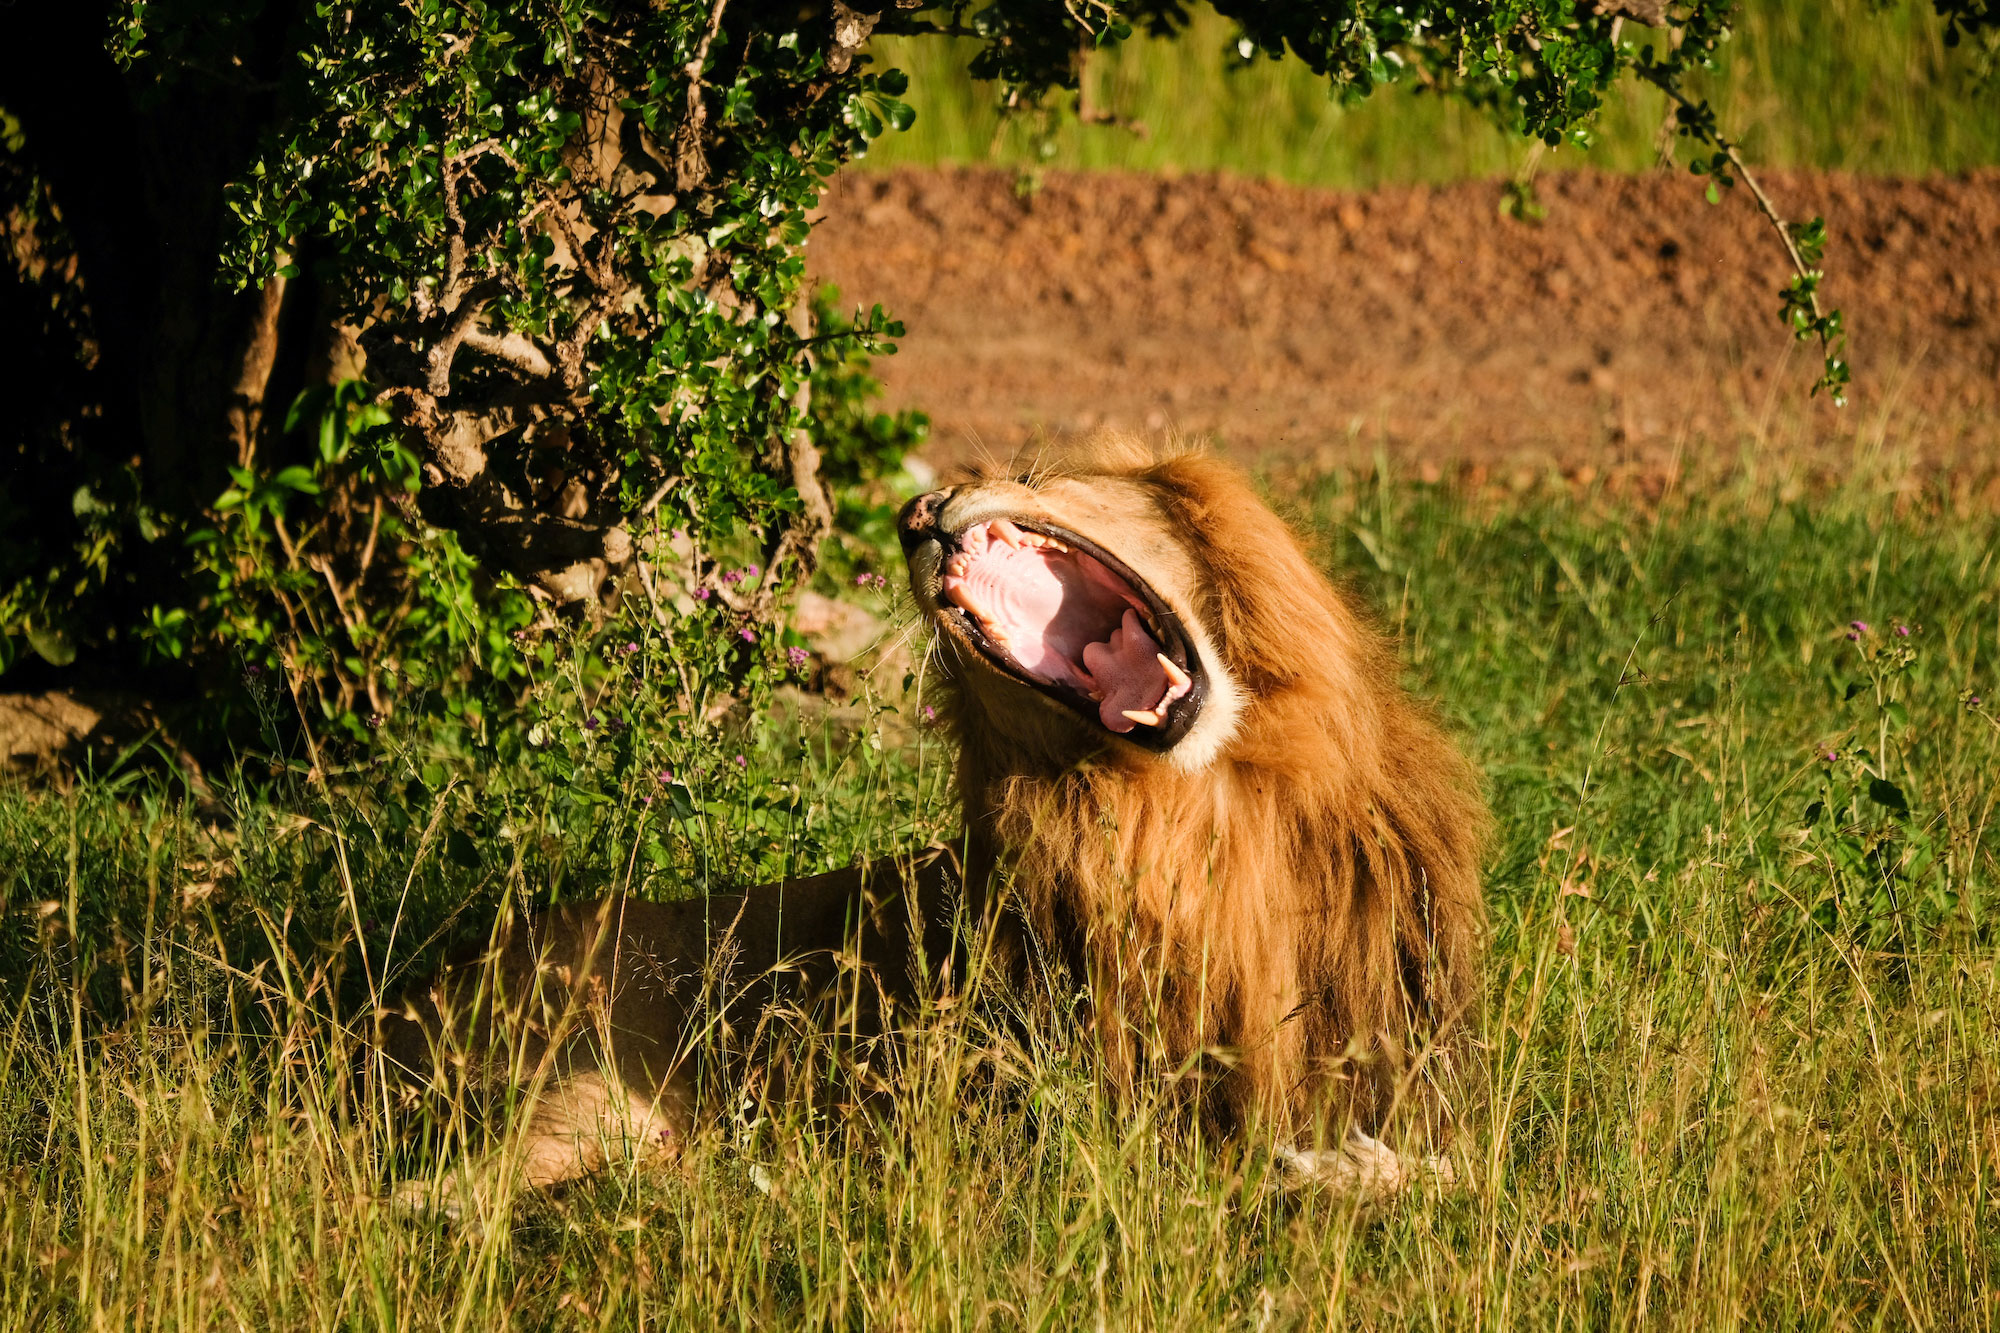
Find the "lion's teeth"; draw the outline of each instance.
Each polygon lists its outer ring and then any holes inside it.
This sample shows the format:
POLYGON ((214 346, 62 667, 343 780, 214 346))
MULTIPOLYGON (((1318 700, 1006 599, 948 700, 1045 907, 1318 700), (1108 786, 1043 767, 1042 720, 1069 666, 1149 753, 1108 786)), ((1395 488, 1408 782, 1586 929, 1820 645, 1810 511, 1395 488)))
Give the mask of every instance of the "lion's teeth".
POLYGON ((1122 716, 1135 723, 1150 726, 1159 726, 1163 719, 1157 711, 1149 710, 1122 710, 1122 716))
POLYGON ((1177 688, 1188 686, 1191 682, 1190 677, 1163 653, 1155 654, 1171 686, 1177 688))
POLYGON ((1002 518, 994 520, 991 524, 991 531, 998 539, 1011 548, 1018 548, 1023 545, 1025 533, 1009 520, 1002 518))
POLYGON ((957 604, 983 623, 989 622, 991 618, 968 583, 960 581, 955 588, 947 585, 957 604))
POLYGON ((955 553, 946 560, 945 567, 948 574, 959 576, 964 575, 968 567, 967 557, 962 553, 955 553))

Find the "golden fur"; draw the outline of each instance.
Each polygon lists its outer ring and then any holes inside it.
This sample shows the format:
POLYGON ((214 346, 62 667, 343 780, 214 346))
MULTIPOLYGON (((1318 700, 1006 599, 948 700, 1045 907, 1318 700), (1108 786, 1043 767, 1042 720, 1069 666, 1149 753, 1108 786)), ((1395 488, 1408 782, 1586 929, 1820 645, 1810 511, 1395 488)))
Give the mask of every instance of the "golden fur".
POLYGON ((1124 441, 1104 440, 1086 454, 1019 481, 990 479, 959 490, 943 511, 947 527, 988 509, 1056 522, 1121 555, 1203 638, 1232 687, 1217 734, 1187 737, 1207 752, 1188 764, 1108 740, 944 636, 940 640, 976 878, 996 860, 1009 866, 1039 940, 1054 945, 1091 988, 1114 1077, 1183 1068, 1200 1052, 1221 1048, 1228 1069, 1206 1083, 1204 1109, 1235 1125, 1259 1118, 1281 1132, 1306 1133, 1320 1115, 1352 1113, 1364 1129, 1382 1126, 1416 1054, 1450 1035, 1477 991, 1482 914, 1478 870, 1488 821, 1473 772, 1432 720, 1400 689, 1392 646, 1320 572, 1290 531, 1229 465, 1187 452, 1159 459, 1124 441))
MULTIPOLYGON (((1016 958, 1025 977, 1053 958, 1087 987, 1110 1081, 1122 1089, 1143 1078, 1173 1078, 1215 1123, 1305 1142, 1342 1123, 1378 1133, 1399 1106, 1434 1107, 1425 1055, 1451 1051, 1476 992, 1482 920, 1478 870, 1487 821, 1472 771, 1433 721, 1401 689, 1393 650, 1232 467, 1188 452, 1161 456, 1110 438, 1055 465, 971 481, 914 501, 904 518, 917 608, 933 623, 946 726, 959 745, 970 901, 993 885, 1019 902, 1016 958), (1158 753, 1115 735, 986 660, 942 611, 935 533, 998 517, 1054 525, 1114 553, 1177 616, 1208 693, 1187 734, 1158 753)), ((740 1030, 759 1026, 743 995, 774 996, 810 1009, 844 988, 834 967, 798 963, 842 951, 864 958, 888 1004, 937 978, 939 917, 956 890, 935 857, 913 874, 875 867, 701 903, 660 906, 612 901, 543 918, 503 937, 484 968, 450 973, 389 1024, 396 1058, 418 1069, 435 1060, 438 1042, 492 1047, 505 996, 537 992, 545 1019, 525 1065, 515 1056, 508 1077, 535 1073, 530 1179, 555 1180, 601 1160, 581 1139, 618 1119, 627 1143, 671 1142, 691 1129, 708 1008, 719 970, 737 978, 724 1011, 740 1030), (549 1038, 554 1008, 597 1007, 570 1042, 549 1038)))

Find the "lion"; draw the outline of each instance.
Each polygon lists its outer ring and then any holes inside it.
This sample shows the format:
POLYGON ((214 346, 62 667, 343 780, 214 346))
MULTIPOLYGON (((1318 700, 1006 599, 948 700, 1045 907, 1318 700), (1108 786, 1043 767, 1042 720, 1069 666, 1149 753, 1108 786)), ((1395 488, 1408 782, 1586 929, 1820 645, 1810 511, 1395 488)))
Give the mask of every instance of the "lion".
POLYGON ((976 476, 913 499, 898 518, 916 613, 930 628, 941 725, 955 742, 965 837, 957 848, 697 901, 662 905, 621 898, 564 908, 503 931, 482 961, 450 970, 383 1025, 383 1049, 420 1074, 446 1058, 483 1065, 527 1104, 517 1170, 540 1186, 594 1169, 614 1151, 671 1151, 698 1130, 704 1099, 789 1087, 796 1074, 757 1040, 783 1012, 853 1035, 891 1032, 901 1013, 964 982, 970 959, 989 959, 1012 985, 1065 975, 1083 987, 1105 1086, 1117 1097, 1159 1080, 1197 1117, 1224 1133, 1270 1135, 1287 1172, 1380 1197, 1447 1170, 1432 1149, 1448 1134, 1450 1066, 1462 1058, 1480 973, 1483 914, 1479 872, 1489 820, 1473 770, 1435 720, 1402 689, 1394 648, 1234 467, 1204 454, 1107 437, 1062 460, 976 476))

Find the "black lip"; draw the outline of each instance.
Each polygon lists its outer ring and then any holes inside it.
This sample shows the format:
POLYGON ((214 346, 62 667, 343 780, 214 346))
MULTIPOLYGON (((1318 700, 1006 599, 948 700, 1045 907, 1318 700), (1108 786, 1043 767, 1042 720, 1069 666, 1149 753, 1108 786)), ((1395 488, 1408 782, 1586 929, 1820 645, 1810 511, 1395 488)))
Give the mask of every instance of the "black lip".
MULTIPOLYGON (((961 609, 941 599, 939 613, 995 667, 1061 703, 1110 735, 1154 752, 1164 752, 1183 739, 1202 710, 1208 691, 1208 679, 1182 620, 1135 571, 1111 553, 1072 530, 1034 520, 1009 519, 1018 528, 1054 538, 1095 559, 1119 576, 1145 603, 1163 652, 1190 678, 1189 692, 1169 706, 1165 726, 1135 725, 1131 732, 1117 733, 1104 726, 1098 704, 1081 691, 1032 673, 988 640, 976 621, 961 609)), ((929 539, 939 542, 941 561, 962 549, 961 534, 920 522, 930 515, 917 515, 906 509, 899 527, 906 552, 929 539)))

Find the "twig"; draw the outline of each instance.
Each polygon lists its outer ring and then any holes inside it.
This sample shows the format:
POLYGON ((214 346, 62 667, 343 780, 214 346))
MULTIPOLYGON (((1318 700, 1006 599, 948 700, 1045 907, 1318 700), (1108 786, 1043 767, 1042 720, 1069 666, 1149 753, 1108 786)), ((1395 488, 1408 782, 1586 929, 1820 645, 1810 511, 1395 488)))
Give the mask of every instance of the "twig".
MULTIPOLYGON (((1719 134, 1711 134, 1711 140, 1725 156, 1751 193, 1756 204, 1776 232, 1797 275, 1810 281, 1819 276, 1807 264, 1793 237, 1790 223, 1781 216, 1745 162, 1734 141, 1719 134)), ((1660 89, 1674 104, 1677 110, 1695 110, 1697 105, 1688 98, 1665 76, 1642 67, 1639 74, 1660 89)), ((1805 294, 1813 317, 1817 320, 1825 318, 1815 291, 1809 287, 1805 294)), ((1828 340, 1821 335, 1822 346, 1828 340)))
POLYGON ((640 507, 636 517, 645 518, 652 514, 676 485, 685 478, 677 474, 661 483, 640 507))

